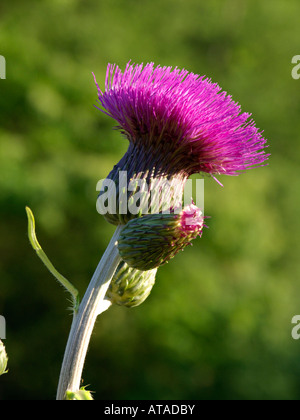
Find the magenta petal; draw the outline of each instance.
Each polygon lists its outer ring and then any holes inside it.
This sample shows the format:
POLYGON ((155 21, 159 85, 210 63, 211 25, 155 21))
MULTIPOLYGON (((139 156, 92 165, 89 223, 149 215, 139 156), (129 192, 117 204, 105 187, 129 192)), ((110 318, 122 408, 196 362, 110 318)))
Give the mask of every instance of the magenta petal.
POLYGON ((256 166, 263 166, 269 155, 265 153, 266 142, 248 113, 242 113, 240 105, 234 102, 231 97, 216 84, 207 78, 177 68, 154 66, 153 63, 137 65, 128 63, 123 73, 117 65, 108 65, 104 93, 97 84, 100 110, 117 121, 119 130, 125 134, 132 144, 139 145, 155 155, 155 149, 160 153, 166 153, 178 167, 178 171, 184 171, 188 174, 199 172, 205 172, 211 174, 218 174, 237 175, 239 171, 256 166))

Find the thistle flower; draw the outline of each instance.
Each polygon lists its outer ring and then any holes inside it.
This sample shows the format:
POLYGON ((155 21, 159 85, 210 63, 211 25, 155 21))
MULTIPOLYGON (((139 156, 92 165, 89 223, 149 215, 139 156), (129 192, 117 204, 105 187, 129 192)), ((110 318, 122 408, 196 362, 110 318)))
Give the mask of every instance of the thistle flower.
POLYGON ((112 304, 115 304, 128 307, 134 307, 139 305, 144 302, 149 295, 155 283, 155 278, 157 269, 153 269, 148 271, 142 271, 129 267, 123 260, 119 265, 112 279, 106 294, 106 299, 111 301, 112 304))
MULTIPOLYGON (((149 294, 153 286, 157 267, 165 263, 203 232, 203 217, 200 210, 193 204, 177 213, 177 204, 181 206, 184 183, 192 173, 203 172, 213 176, 218 174, 235 175, 240 171, 256 166, 262 166, 268 157, 265 153, 266 141, 258 131, 253 120, 249 120, 250 114, 242 113, 240 107, 216 84, 205 78, 183 70, 157 67, 152 63, 145 65, 132 65, 128 63, 123 74, 117 66, 108 65, 105 92, 98 87, 100 110, 115 119, 118 124, 117 128, 129 139, 129 149, 107 177, 107 181, 117 181, 115 190, 116 210, 108 212, 106 219, 111 223, 124 226, 118 226, 93 276, 89 286, 74 318, 62 366, 57 395, 57 399, 91 397, 86 393, 77 393, 90 337, 97 316, 103 308, 103 296, 115 303, 133 306, 142 302, 149 294), (145 184, 154 190, 155 202, 150 215, 142 216, 151 195, 145 188, 145 184), (128 205, 138 202, 143 206, 136 212, 129 212, 128 205), (120 180, 123 171, 128 176, 125 186, 120 180), (144 194, 135 197, 139 190, 144 194), (109 284, 116 269, 116 274, 109 284), (124 262, 120 264, 121 256, 124 262)), ((111 195, 104 190, 98 196, 106 198, 99 203, 114 210, 110 202, 111 195)), ((63 278, 62 282, 77 300, 77 294, 63 278)))
POLYGON ((241 112, 241 107, 215 83, 209 79, 177 68, 154 66, 153 62, 146 65, 132 65, 128 63, 123 74, 116 65, 108 65, 104 93, 98 86, 99 102, 105 110, 98 108, 118 122, 118 128, 128 139, 130 143, 146 153, 143 160, 149 161, 156 166, 163 159, 168 171, 178 173, 182 171, 188 175, 199 172, 214 174, 236 175, 240 171, 255 165, 262 165, 267 157, 263 151, 266 141, 258 131, 253 120, 249 120, 250 114, 241 112))
MULTIPOLYGON (((129 141, 129 147, 127 152, 107 177, 117 181, 118 171, 127 170, 129 175, 129 180, 144 177, 147 181, 156 178, 169 180, 173 177, 178 178, 177 183, 183 187, 186 179, 193 173, 206 173, 214 176, 220 174, 233 175, 252 167, 262 166, 268 157, 265 153, 266 142, 248 113, 242 113, 240 105, 234 102, 230 96, 209 79, 177 68, 154 66, 153 63, 137 65, 127 63, 124 73, 115 65, 108 64, 104 93, 97 84, 99 109, 117 121, 117 129, 121 131, 129 141)), ((120 222, 116 216, 110 222, 118 224, 120 222)), ((128 221, 131 217, 127 216, 120 223, 128 221)))
POLYGON ((118 242, 118 246, 119 252, 123 260, 131 267, 141 270, 151 270, 164 264, 174 257, 179 251, 184 249, 195 238, 202 235, 202 229, 204 225, 204 218, 200 209, 192 204, 183 209, 180 214, 171 213, 169 214, 153 214, 134 219, 128 222, 121 232, 118 242))

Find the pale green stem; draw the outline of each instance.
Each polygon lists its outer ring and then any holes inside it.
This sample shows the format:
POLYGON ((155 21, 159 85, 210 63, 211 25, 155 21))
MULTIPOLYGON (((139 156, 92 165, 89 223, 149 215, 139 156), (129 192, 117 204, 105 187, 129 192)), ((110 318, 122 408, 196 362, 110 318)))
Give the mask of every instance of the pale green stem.
POLYGON ((109 244, 98 265, 80 305, 78 311, 73 320, 66 348, 60 375, 57 393, 57 400, 64 400, 67 391, 76 392, 80 389, 80 383, 86 355, 91 336, 97 316, 111 305, 104 299, 111 280, 121 260, 117 246, 117 241, 123 226, 119 226, 116 230, 109 244))

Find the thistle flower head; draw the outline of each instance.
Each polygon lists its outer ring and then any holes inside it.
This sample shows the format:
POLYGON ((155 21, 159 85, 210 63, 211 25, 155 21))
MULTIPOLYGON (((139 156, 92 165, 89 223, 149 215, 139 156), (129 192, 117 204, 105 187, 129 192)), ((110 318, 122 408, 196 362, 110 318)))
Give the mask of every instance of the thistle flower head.
POLYGON ((255 166, 262 166, 268 156, 265 152, 266 142, 248 113, 242 113, 239 105, 215 83, 209 79, 177 68, 155 66, 151 63, 144 65, 135 65, 128 63, 123 73, 116 65, 108 65, 104 93, 98 85, 98 102, 103 107, 99 109, 117 121, 119 130, 125 134, 131 144, 143 150, 145 160, 150 160, 153 164, 165 155, 164 164, 169 171, 190 175, 199 172, 204 172, 212 175, 217 174, 237 175, 239 171, 255 166))
POLYGON ((192 204, 184 208, 181 212, 177 214, 173 212, 169 214, 160 213, 147 215, 142 217, 130 220, 121 232, 118 242, 118 246, 119 252, 123 260, 131 267, 141 270, 151 270, 164 264, 174 257, 179 251, 184 249, 195 238, 202 235, 202 229, 204 225, 204 218, 199 208, 192 204))

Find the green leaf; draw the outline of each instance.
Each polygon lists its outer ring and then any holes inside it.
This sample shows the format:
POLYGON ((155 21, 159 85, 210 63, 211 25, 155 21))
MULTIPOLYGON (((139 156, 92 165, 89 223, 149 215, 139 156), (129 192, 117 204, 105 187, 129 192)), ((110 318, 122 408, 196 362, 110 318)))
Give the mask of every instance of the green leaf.
POLYGON ((43 250, 37 239, 35 229, 35 220, 32 212, 30 208, 26 206, 26 211, 28 219, 28 236, 31 244, 33 248, 36 252, 38 256, 42 261, 48 269, 61 285, 71 294, 72 300, 72 308, 75 314, 77 313, 79 305, 79 295, 77 289, 62 275, 57 271, 43 250))

